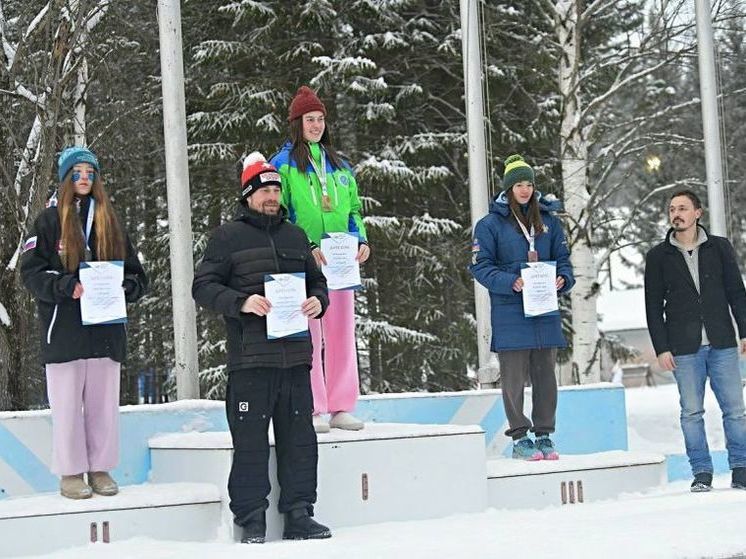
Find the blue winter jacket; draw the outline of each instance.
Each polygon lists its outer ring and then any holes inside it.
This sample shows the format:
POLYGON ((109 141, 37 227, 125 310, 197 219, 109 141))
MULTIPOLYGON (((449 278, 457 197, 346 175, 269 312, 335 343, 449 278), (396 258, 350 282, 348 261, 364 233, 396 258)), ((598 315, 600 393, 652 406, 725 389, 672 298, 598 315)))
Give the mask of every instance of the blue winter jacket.
MULTIPOLYGON (((562 332, 560 315, 527 318, 524 315, 522 295, 511 288, 520 275, 521 264, 526 262, 529 244, 511 216, 507 198, 503 191, 490 205, 489 213, 477 223, 474 233, 470 271, 477 281, 488 289, 491 302, 492 351, 563 347, 567 344, 562 332)), ((568 293, 574 283, 569 250, 560 220, 552 212, 561 209, 560 201, 547 201, 536 191, 546 232, 536 236, 535 245, 540 261, 557 261, 557 275, 564 277, 565 283, 560 293, 568 293)))

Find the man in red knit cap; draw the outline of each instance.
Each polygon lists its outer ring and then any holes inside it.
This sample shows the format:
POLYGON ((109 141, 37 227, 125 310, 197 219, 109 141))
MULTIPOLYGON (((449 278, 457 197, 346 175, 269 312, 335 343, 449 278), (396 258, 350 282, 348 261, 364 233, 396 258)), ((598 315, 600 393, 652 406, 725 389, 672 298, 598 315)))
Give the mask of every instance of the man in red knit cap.
POLYGON ((192 290, 193 296, 200 305, 223 315, 227 330, 228 376, 226 411, 234 448, 232 467, 228 483, 230 506, 236 524, 242 528, 243 543, 264 543, 266 528, 265 513, 270 492, 268 427, 271 419, 274 429, 278 479, 280 484, 279 512, 285 515, 283 538, 288 539, 315 539, 331 537, 331 530, 312 519, 317 487, 317 441, 311 419, 312 401, 309 374, 312 356, 309 336, 267 339, 267 317, 273 308, 264 291, 265 274, 305 273, 306 298, 300 310, 308 319, 321 317, 328 306, 326 281, 313 259, 305 232, 287 221, 285 212, 280 206, 281 182, 276 169, 256 151, 246 158, 241 178, 240 211, 234 220, 217 228, 212 235, 195 275, 192 290))

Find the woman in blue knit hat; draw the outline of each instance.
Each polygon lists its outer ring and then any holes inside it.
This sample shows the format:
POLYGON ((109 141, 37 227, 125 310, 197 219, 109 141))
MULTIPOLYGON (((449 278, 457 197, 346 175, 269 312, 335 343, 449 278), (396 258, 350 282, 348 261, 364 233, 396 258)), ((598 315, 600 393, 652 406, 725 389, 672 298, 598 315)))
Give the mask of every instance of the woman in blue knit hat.
POLYGON ((41 329, 41 354, 46 370, 47 390, 51 413, 53 438, 52 471, 61 476, 60 491, 63 496, 74 499, 88 498, 94 493, 108 496, 118 493, 118 486, 109 473, 118 464, 119 444, 118 421, 119 406, 120 368, 126 353, 126 334, 124 323, 92 325, 82 325, 80 301, 84 290, 79 278, 80 264, 87 261, 123 261, 124 279, 122 286, 127 303, 135 301, 145 293, 148 282, 136 252, 120 223, 105 191, 96 155, 84 147, 72 147, 64 150, 59 157, 57 203, 45 209, 37 218, 24 245, 21 266, 23 282, 37 300, 41 329))
POLYGON ((549 435, 554 432, 557 400, 557 386, 554 368, 558 349, 567 345, 563 335, 559 313, 527 317, 523 307, 521 266, 530 261, 556 261, 556 288, 559 293, 568 293, 574 283, 567 245, 561 222, 553 213, 561 208, 559 202, 542 196, 535 188, 535 172, 519 154, 506 158, 502 192, 491 203, 489 213, 477 223, 474 232, 471 274, 489 290, 491 305, 492 351, 497 352, 500 365, 502 394, 509 426, 505 434, 513 439, 513 458, 528 460, 557 460, 559 455, 549 435), (533 409, 531 420, 523 414, 524 388, 527 380, 531 380, 533 409), (528 437, 529 430, 535 434, 535 440, 528 437))

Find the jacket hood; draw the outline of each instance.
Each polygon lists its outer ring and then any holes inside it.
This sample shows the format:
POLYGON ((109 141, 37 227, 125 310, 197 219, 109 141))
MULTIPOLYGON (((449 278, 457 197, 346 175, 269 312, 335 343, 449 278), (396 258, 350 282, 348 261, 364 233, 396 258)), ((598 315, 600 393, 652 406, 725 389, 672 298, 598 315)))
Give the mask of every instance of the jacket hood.
MULTIPOLYGON (((562 202, 553 195, 543 196, 541 192, 535 190, 534 195, 537 199, 540 211, 545 213, 562 211, 562 202)), ((502 191, 491 201, 488 212, 497 214, 506 217, 510 214, 510 209, 506 191, 502 191)))

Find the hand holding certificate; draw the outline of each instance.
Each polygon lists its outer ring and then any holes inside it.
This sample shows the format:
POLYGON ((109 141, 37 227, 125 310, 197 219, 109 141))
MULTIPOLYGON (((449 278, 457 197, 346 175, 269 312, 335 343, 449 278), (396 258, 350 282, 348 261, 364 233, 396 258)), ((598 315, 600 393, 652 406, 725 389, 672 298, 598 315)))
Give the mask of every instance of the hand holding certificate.
POLYGON ((358 235, 342 232, 325 234, 321 239, 320 248, 328 263, 322 266, 322 271, 327 280, 327 286, 329 290, 345 290, 361 288, 360 266, 356 258, 358 253, 358 235))
POLYGON ((265 296, 270 304, 270 309, 267 315, 267 339, 275 339, 293 336, 305 336, 308 332, 308 319, 303 313, 302 307, 306 297, 305 273, 300 273, 265 274, 265 296))
POLYGON ((534 317, 558 314, 559 310, 557 294, 556 262, 528 262, 521 268, 521 277, 523 281, 522 293, 523 297, 524 313, 525 317, 534 317))
POLYGON ((126 323, 126 307, 124 290, 122 286, 124 277, 124 261, 92 261, 80 263, 79 277, 83 290, 80 300, 82 325, 96 325, 122 323, 126 323))

